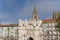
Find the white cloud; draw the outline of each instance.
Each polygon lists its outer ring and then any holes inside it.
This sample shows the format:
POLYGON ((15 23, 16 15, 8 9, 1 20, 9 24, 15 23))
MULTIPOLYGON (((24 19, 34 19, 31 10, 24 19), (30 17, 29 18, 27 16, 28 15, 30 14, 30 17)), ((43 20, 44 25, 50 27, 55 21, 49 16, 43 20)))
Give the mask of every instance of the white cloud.
POLYGON ((25 19, 23 18, 28 18, 30 15, 30 18, 33 12, 33 8, 34 10, 33 5, 33 4, 29 2, 26 2, 26 5, 21 9, 23 10, 18 10, 15 12, 19 14, 16 14, 20 17, 18 18, 25 19))
MULTIPOLYGON (((17 11, 19 18, 23 19, 27 18, 31 18, 31 16, 34 10, 34 3, 30 3, 28 0, 25 6, 21 11, 17 10, 17 11)), ((36 3, 37 7, 37 11, 38 11, 40 17, 42 15, 43 16, 41 12, 41 11, 44 12, 51 11, 53 7, 54 8, 55 7, 54 3, 53 5, 51 5, 53 2, 50 4, 51 3, 47 4, 46 2, 42 2, 38 1, 36 3), (40 14, 41 14, 41 15, 40 16, 40 14)), ((43 14, 44 14, 44 13, 43 12, 43 14)), ((45 12, 45 14, 46 14, 46 13, 45 12)))
MULTIPOLYGON (((47 19, 52 18, 52 14, 54 10, 55 11, 60 10, 60 6, 56 6, 59 5, 60 5, 60 3, 55 1, 38 1, 36 2, 37 6, 37 10, 39 15, 39 19, 41 16, 41 19, 47 19)), ((17 15, 21 18, 30 18, 32 13, 33 13, 33 8, 34 10, 33 6, 34 8, 34 4, 32 4, 28 2, 27 2, 26 6, 20 11, 18 11, 19 15, 17 15)))
POLYGON ((3 24, 5 24, 5 22, 8 24, 13 23, 13 19, 15 19, 8 13, 6 13, 0 12, 0 22, 3 24))
POLYGON ((12 17, 7 13, 0 12, 0 18, 3 18, 12 17))
POLYGON ((60 10, 60 6, 60 2, 52 1, 42 1, 39 3, 38 1, 38 11, 41 15, 40 16, 42 20, 43 18, 46 19, 52 18, 52 15, 53 11, 56 11, 60 10), (58 4, 59 6, 57 6, 58 4))
MULTIPOLYGON (((44 1, 44 0, 38 0, 36 3, 37 4, 37 10, 39 15, 39 19, 41 17, 41 20, 43 16, 45 19, 51 18, 52 12, 53 12, 53 10, 60 10, 60 6, 59 7, 57 5, 60 5, 60 3, 53 0, 49 0, 48 1, 46 0, 44 1), (47 16, 49 17, 47 18, 47 16), (43 14, 45 14, 43 15, 43 14), (44 17, 45 16, 45 17, 44 17)), ((20 10, 19 7, 16 9, 17 10, 14 15, 17 15, 18 16, 18 18, 25 19, 25 18, 31 18, 33 11, 34 8, 33 7, 34 7, 34 3, 31 2, 30 0, 26 0, 25 3, 24 7, 20 10)), ((8 0, 8 2, 7 5, 8 7, 11 7, 11 5, 13 3, 14 5, 17 5, 14 0, 13 1, 11 0, 10 1, 8 0), (14 3, 13 2, 14 1, 14 3), (12 2, 11 1, 12 1, 12 2)), ((11 17, 12 19, 11 20, 12 20, 13 18, 11 17)), ((11 16, 11 15, 10 16, 11 16)))
MULTIPOLYGON (((55 1, 50 0, 52 1, 47 0, 49 1, 43 1, 45 0, 41 1, 39 0, 35 3, 37 4, 37 9, 39 16, 40 19, 46 19, 51 18, 53 10, 60 10, 60 3, 55 1)), ((18 5, 19 6, 16 10, 17 10, 14 15, 17 15, 18 18, 25 19, 26 18, 27 19, 32 17, 32 15, 34 8, 34 2, 33 4, 30 0, 26 0, 24 7, 22 7, 21 11, 19 7, 21 6, 18 5)), ((9 13, 5 14, 2 14, 2 12, 0 18, 10 18, 11 21, 16 19, 13 18, 15 17, 12 17, 9 13)), ((7 5, 10 9, 12 3, 15 5, 17 5, 15 2, 13 3, 14 2, 11 3, 12 0, 10 2, 10 4, 8 1, 7 5)))
POLYGON ((1 24, 5 25, 10 24, 12 24, 12 22, 10 21, 1 21, 1 24))

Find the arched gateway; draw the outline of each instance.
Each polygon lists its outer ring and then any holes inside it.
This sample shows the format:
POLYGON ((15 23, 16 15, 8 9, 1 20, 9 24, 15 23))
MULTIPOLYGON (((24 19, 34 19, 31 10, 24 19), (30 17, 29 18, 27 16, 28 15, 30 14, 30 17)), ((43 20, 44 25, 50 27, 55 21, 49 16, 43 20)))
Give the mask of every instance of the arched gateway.
POLYGON ((31 37, 30 37, 26 40, 35 40, 31 37))

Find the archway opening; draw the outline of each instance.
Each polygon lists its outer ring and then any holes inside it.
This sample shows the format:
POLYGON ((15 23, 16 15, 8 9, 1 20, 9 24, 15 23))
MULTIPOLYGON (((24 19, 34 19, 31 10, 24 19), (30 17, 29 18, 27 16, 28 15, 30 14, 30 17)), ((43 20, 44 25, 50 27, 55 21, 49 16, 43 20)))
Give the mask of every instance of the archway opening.
POLYGON ((28 40, 35 40, 31 37, 29 37, 28 40))

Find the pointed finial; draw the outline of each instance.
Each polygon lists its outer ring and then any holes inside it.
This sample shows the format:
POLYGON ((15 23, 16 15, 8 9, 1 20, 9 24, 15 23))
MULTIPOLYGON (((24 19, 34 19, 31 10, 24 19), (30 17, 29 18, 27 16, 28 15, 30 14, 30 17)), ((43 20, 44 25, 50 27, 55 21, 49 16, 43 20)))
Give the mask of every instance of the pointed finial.
POLYGON ((55 14, 54 16, 54 10, 53 13, 53 20, 54 18, 55 14))

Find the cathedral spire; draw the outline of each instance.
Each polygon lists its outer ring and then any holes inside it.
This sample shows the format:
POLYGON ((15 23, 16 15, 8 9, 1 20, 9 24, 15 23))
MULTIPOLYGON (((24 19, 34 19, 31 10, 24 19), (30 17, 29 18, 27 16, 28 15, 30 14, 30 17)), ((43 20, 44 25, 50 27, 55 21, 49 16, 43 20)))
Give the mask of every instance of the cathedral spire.
POLYGON ((34 11, 32 17, 33 20, 37 21, 38 20, 38 16, 36 6, 36 0, 34 0, 34 11))
POLYGON ((36 7, 36 0, 34 2, 34 13, 37 12, 36 7))

